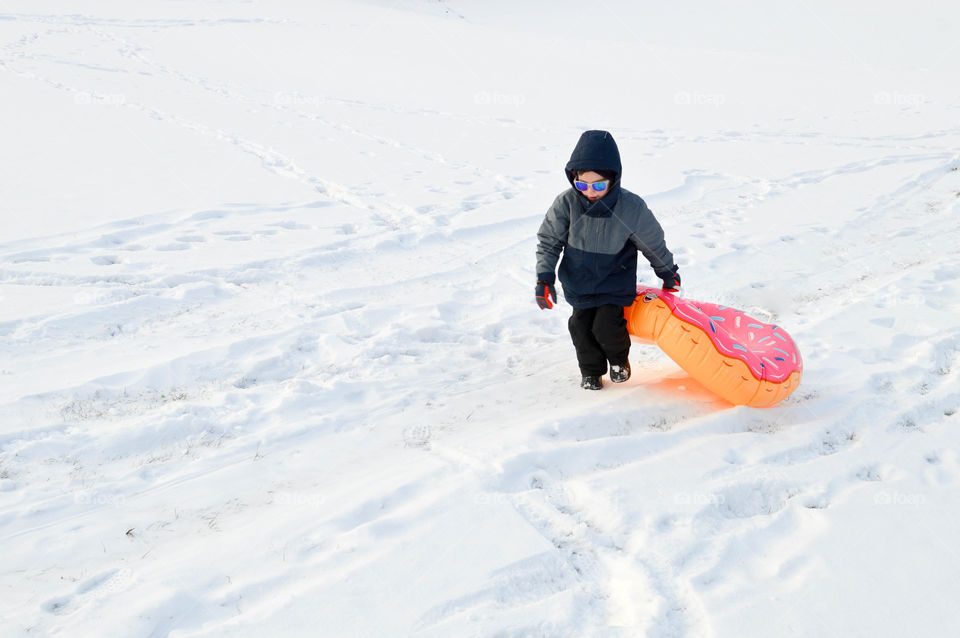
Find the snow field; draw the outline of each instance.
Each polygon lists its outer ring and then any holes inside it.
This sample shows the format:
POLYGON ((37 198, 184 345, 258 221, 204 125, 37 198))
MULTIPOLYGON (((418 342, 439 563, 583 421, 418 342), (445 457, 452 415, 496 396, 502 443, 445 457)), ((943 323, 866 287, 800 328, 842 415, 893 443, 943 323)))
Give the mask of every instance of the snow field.
MULTIPOLYGON (((3 156, 5 237, 0 245, 0 520, 4 635, 546 636, 953 635, 956 631, 958 441, 954 426, 958 407, 960 138, 948 67, 921 73, 870 55, 771 51, 776 33, 750 51, 712 51, 679 31, 671 44, 634 39, 633 26, 584 37, 544 5, 516 9, 544 16, 541 26, 501 20, 497 3, 333 3, 321 8, 193 3, 120 7, 93 2, 80 9, 39 15, 29 6, 0 15, 1 111, 16 123, 3 156), (565 307, 541 313, 532 302, 534 233, 550 200, 565 186, 560 170, 583 127, 612 129, 624 154, 625 186, 645 197, 665 227, 689 297, 735 305, 786 327, 805 358, 805 382, 786 403, 771 409, 732 408, 707 393, 659 352, 636 344, 631 381, 594 394, 580 391, 565 307), (607 84, 604 101, 568 86, 569 63, 599 50, 632 66, 630 81, 607 84)), ((797 15, 786 12, 770 22, 788 30, 797 15)), ((850 23, 814 5, 831 26, 850 23)), ((615 4, 630 26, 638 16, 615 4)))

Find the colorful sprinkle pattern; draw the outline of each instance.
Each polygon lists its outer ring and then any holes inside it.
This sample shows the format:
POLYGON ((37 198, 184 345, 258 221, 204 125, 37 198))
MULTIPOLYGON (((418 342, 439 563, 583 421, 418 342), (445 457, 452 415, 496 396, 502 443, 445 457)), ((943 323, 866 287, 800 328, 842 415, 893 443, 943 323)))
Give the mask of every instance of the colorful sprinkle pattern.
POLYGON ((649 294, 662 300, 677 317, 702 329, 708 336, 719 353, 743 361, 757 379, 778 383, 783 382, 795 371, 802 372, 802 359, 798 349, 789 335, 781 328, 775 325, 763 323, 736 309, 715 304, 683 299, 661 289, 638 287, 638 296, 649 294))

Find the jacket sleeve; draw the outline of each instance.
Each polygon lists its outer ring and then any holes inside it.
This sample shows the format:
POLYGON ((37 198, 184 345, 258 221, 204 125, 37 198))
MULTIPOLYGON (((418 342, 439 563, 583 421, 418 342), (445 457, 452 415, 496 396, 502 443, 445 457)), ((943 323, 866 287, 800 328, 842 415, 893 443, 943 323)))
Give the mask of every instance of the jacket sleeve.
POLYGON ((536 270, 538 281, 545 281, 549 283, 554 283, 556 266, 567 240, 569 227, 569 209, 559 195, 548 211, 537 234, 538 242, 536 253, 536 270))
POLYGON ((666 246, 664 232, 658 221, 648 207, 643 203, 637 228, 630 236, 631 240, 647 259, 657 276, 662 279, 667 279, 675 273, 678 269, 674 261, 673 255, 666 246))

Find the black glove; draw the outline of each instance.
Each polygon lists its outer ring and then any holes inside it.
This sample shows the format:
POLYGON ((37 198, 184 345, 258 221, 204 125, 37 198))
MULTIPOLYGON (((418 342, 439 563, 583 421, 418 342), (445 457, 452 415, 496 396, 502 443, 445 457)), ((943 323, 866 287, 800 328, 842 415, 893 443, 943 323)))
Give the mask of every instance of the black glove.
POLYGON ((681 279, 678 273, 678 267, 674 266, 673 271, 666 271, 658 272, 657 276, 663 280, 663 284, 662 289, 669 292, 679 292, 681 284, 681 279))
POLYGON ((542 280, 537 282, 536 291, 536 301, 541 309, 551 309, 557 301, 555 290, 553 283, 547 282, 542 280))

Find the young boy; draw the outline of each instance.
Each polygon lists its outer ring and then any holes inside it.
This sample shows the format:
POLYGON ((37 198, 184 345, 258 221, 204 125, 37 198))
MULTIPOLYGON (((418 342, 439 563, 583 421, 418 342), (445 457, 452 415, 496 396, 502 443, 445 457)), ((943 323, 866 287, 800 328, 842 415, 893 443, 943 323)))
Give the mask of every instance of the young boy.
POLYGON ((605 131, 591 130, 582 134, 565 168, 567 177, 573 187, 557 196, 538 231, 536 300, 541 309, 550 309, 557 300, 555 289, 555 268, 560 257, 559 276, 565 298, 574 308, 568 324, 582 376, 581 388, 599 390, 609 361, 611 382, 621 383, 630 378, 629 350, 630 342, 623 309, 632 304, 636 295, 638 250, 643 253, 666 290, 679 291, 680 280, 672 253, 667 249, 662 228, 643 200, 620 186, 621 162, 618 148, 611 134, 605 131))

